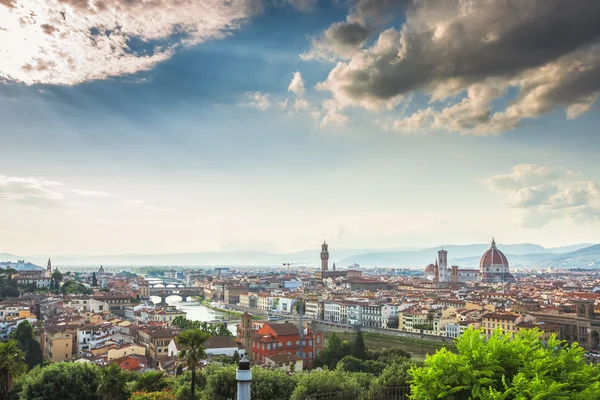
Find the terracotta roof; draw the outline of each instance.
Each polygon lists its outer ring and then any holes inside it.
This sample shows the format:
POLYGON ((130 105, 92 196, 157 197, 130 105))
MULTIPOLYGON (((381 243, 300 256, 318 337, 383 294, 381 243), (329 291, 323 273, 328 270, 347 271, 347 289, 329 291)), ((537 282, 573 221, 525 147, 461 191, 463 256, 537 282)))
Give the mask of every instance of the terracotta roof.
POLYGON ((275 332, 277 336, 281 336, 294 335, 299 333, 299 328, 293 324, 289 322, 286 322, 282 323, 268 323, 264 326, 268 326, 275 332))
POLYGON ((492 242, 491 248, 486 251, 481 258, 480 263, 480 268, 490 267, 492 265, 503 265, 507 267, 510 266, 508 262, 505 255, 499 250, 495 247, 495 242, 492 242))
POLYGON ((230 336, 212 336, 204 343, 203 347, 206 349, 229 348, 238 347, 238 345, 234 338, 230 336))
POLYGON ((482 318, 489 319, 510 320, 514 321, 519 318, 519 315, 513 314, 494 313, 492 312, 493 313, 488 313, 483 315, 482 318))

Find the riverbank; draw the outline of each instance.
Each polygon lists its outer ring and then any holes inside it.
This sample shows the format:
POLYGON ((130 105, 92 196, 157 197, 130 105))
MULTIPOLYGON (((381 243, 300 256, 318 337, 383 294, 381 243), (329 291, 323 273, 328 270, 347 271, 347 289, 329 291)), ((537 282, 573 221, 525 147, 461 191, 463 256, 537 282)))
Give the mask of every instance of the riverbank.
POLYGON ((225 314, 236 317, 241 317, 244 313, 240 311, 233 310, 216 307, 211 306, 211 301, 208 299, 203 299, 197 298, 200 302, 200 304, 212 310, 225 314))
MULTIPOLYGON (((454 343, 444 343, 436 341, 395 336, 363 332, 364 341, 367 348, 373 350, 381 350, 393 348, 399 348, 410 353, 413 359, 417 361, 423 361, 428 355, 432 355, 438 350, 444 347, 451 351, 455 350, 454 343)), ((335 332, 337 336, 350 342, 354 342, 357 333, 341 332, 335 332)), ((323 332, 326 339, 334 332, 323 332)))

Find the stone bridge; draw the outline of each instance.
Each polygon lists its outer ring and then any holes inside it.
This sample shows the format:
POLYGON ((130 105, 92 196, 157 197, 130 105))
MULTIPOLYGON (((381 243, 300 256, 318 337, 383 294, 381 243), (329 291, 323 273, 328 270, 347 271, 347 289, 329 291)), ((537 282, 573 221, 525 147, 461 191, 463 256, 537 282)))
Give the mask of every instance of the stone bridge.
POLYGON ((180 301, 186 301, 188 297, 193 296, 203 296, 204 292, 203 288, 199 287, 162 287, 158 288, 152 287, 149 291, 150 296, 156 296, 161 297, 161 302, 166 304, 166 298, 170 296, 179 296, 182 300, 180 301))

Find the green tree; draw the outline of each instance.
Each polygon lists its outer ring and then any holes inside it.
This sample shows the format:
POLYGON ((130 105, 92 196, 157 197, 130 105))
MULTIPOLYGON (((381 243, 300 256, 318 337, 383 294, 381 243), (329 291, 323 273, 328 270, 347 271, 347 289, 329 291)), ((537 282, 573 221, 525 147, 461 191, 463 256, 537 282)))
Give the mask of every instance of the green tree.
POLYGON ((380 375, 385 368, 386 368, 386 364, 377 361, 369 360, 361 360, 352 356, 347 356, 338 362, 336 369, 347 372, 361 372, 368 373, 372 374, 376 376, 380 375))
POLYGON ((351 354, 344 350, 344 343, 338 335, 335 332, 330 334, 325 343, 322 351, 317 358, 316 363, 317 366, 325 366, 334 370, 339 360, 347 355, 351 354))
POLYGON ((191 388, 191 395, 192 399, 195 397, 196 369, 200 361, 206 357, 203 345, 206 340, 210 337, 207 333, 197 329, 191 329, 184 331, 176 337, 176 343, 181 349, 178 357, 185 362, 192 375, 191 388))
POLYGON ((52 278, 56 281, 61 281, 63 280, 63 276, 61 272, 57 269, 52 273, 52 278))
POLYGON ((12 338, 16 339, 20 348, 25 354, 25 361, 29 369, 33 369, 36 365, 41 365, 43 361, 43 357, 40 345, 34 338, 33 326, 26 320, 17 325, 17 327, 12 334, 12 338))
POLYGON ((281 370, 270 370, 259 368, 252 368, 253 378, 251 388, 251 399, 289 399, 291 396, 297 384, 297 374, 293 375, 289 375, 281 370))
POLYGON ((183 365, 181 364, 180 363, 177 367, 176 372, 176 376, 179 376, 183 374, 183 365))
POLYGON ((412 361, 405 359, 400 362, 394 362, 386 367, 378 377, 372 381, 369 390, 370 398, 378 398, 386 396, 386 391, 392 388, 407 387, 410 377, 408 372, 413 365, 415 365, 412 361))
MULTIPOLYGON (((202 393, 202 400, 227 400, 235 398, 237 390, 236 371, 236 367, 232 365, 218 368, 207 368, 206 375, 206 385, 202 393)), ((255 382, 253 379, 253 385, 255 382)))
POLYGON ((175 394, 170 391, 162 391, 158 392, 138 392, 133 394, 130 398, 130 400, 177 400, 175 394))
POLYGON ((104 400, 115 400, 126 399, 128 394, 126 387, 126 376, 122 371, 118 364, 112 364, 107 367, 100 370, 99 375, 99 383, 97 393, 101 395, 104 400))
POLYGON ((98 286, 97 277, 96 278, 96 273, 94 270, 92 277, 92 286, 94 287, 98 286))
POLYGON ((130 388, 132 392, 158 392, 163 390, 168 387, 168 382, 163 378, 164 374, 164 371, 149 371, 137 377, 139 378, 130 384, 130 388))
POLYGON ((524 330, 512 337, 497 330, 487 340, 481 330, 469 329, 456 340, 457 354, 452 353, 444 348, 426 359, 424 367, 414 367, 410 369, 413 400, 448 399, 498 400, 503 399, 556 399, 583 400, 600 398, 600 366, 587 363, 584 356, 584 350, 576 344, 569 345, 552 337, 546 341, 541 339, 541 333, 537 330, 524 330))
POLYGON ((0 398, 2 399, 6 398, 14 380, 27 371, 27 366, 25 362, 25 354, 19 347, 17 340, 11 340, 7 342, 0 342, 0 398))
POLYGON ((21 400, 78 400, 82 399, 93 400, 101 400, 101 396, 97 394, 99 375, 99 369, 96 365, 87 363, 72 363, 62 362, 51 364, 45 367, 38 366, 28 374, 23 384, 23 390, 21 394, 21 400))
POLYGON ((353 374, 340 371, 334 371, 324 370, 322 371, 312 371, 311 373, 299 374, 299 380, 290 398, 292 400, 302 400, 312 395, 322 395, 330 393, 357 391, 362 387, 356 378, 358 374, 353 374))
POLYGON ((363 360, 367 359, 367 353, 363 335, 361 330, 358 330, 352 350, 352 355, 357 358, 361 360, 363 360))
POLYGON ((3 289, 2 292, 2 296, 5 297, 18 297, 20 296, 20 292, 18 288, 9 284, 6 284, 3 289))
POLYGON ((238 364, 239 360, 240 360, 240 356, 238 351, 236 350, 233 355, 233 360, 234 364, 238 364))

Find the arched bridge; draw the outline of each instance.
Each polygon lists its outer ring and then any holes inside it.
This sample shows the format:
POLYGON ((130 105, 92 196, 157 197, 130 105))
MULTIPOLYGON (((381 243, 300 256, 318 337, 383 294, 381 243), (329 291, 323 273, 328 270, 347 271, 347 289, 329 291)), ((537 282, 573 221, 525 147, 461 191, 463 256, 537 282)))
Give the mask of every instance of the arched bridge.
POLYGON ((186 301, 187 297, 192 296, 203 296, 204 292, 203 288, 199 287, 164 287, 156 288, 152 287, 149 291, 150 296, 156 296, 161 297, 161 302, 166 303, 166 298, 170 296, 177 296, 181 297, 182 301, 186 301))

